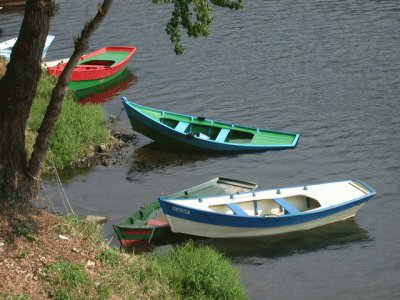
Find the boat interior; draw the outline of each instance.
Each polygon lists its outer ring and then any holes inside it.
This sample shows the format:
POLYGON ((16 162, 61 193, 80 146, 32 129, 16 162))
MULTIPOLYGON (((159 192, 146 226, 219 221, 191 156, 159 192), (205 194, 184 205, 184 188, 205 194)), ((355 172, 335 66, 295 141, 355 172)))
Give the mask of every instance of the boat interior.
POLYGON ((252 201, 248 201, 213 205, 209 205, 210 209, 218 213, 242 216, 265 217, 274 217, 288 215, 294 215, 320 207, 320 203, 315 199, 302 195, 296 195, 283 198, 278 197, 270 199, 260 199, 252 201))
POLYGON ((86 65, 93 66, 101 66, 108 67, 112 66, 115 62, 114 60, 91 60, 83 62, 80 66, 88 66, 86 65))
POLYGON ((196 137, 201 139, 214 141, 219 142, 242 143, 250 143, 255 135, 248 132, 244 132, 232 129, 224 128, 217 127, 198 124, 193 124, 186 122, 165 118, 161 118, 160 122, 167 126, 172 128, 179 132, 186 134, 189 137, 196 137))

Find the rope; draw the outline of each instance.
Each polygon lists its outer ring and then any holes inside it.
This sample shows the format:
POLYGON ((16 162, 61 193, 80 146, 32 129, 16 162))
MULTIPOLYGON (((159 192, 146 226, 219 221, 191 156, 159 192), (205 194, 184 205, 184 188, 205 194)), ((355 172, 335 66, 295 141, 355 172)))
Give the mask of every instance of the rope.
POLYGON ((115 233, 114 233, 109 241, 108 240, 107 246, 111 246, 110 245, 116 235, 115 233))
POLYGON ((46 190, 44 185, 42 181, 41 184, 41 185, 45 195, 45 199, 47 199, 50 204, 51 207, 55 214, 56 215, 58 215, 57 211, 56 211, 52 201, 51 202, 51 198, 48 195, 47 190, 46 190))
MULTIPOLYGON (((62 183, 56 168, 52 154, 50 155, 54 176, 55 174, 57 184, 60 192, 61 199, 65 208, 67 212, 68 213, 73 215, 74 217, 75 215, 75 213, 71 205, 69 200, 62 183)), ((50 147, 49 150, 51 151, 50 147)))
MULTIPOLYGON (((148 240, 148 243, 150 243, 152 238, 153 238, 154 233, 156 225, 154 223, 151 234, 148 240)), ((158 213, 158 209, 156 212, 155 219, 157 219, 158 213)))

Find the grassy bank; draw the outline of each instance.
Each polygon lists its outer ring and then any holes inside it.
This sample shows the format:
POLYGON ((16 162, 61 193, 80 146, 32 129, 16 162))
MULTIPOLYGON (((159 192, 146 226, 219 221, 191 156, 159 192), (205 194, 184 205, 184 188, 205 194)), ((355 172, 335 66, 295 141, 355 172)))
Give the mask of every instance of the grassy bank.
MULTIPOLYGON (((14 231, 8 233, 14 238, 5 240, 0 230, 0 240, 6 244, 0 248, 0 262, 4 276, 0 284, 0 298, 19 299, 42 299, 49 296, 54 299, 248 299, 240 281, 238 272, 223 255, 208 247, 198 247, 190 242, 174 247, 168 251, 139 255, 126 254, 108 247, 102 240, 102 229, 100 225, 91 223, 87 224, 74 217, 59 218, 44 211, 31 214, 32 220, 23 215, 12 219, 14 231)), ((7 225, 7 217, 0 219, 0 229, 7 225)))
MULTIPOLYGON (((77 161, 83 157, 92 156, 96 147, 103 143, 106 144, 111 141, 107 127, 105 114, 101 106, 95 105, 80 105, 74 98, 73 93, 68 93, 64 100, 61 114, 53 134, 50 145, 51 150, 48 157, 48 165, 53 158, 56 168, 63 168, 68 165, 77 161)), ((47 74, 43 73, 31 111, 31 115, 28 121, 28 125, 29 129, 26 136, 28 150, 32 148, 36 133, 40 126, 50 98, 52 90, 55 84, 55 80, 47 74)))

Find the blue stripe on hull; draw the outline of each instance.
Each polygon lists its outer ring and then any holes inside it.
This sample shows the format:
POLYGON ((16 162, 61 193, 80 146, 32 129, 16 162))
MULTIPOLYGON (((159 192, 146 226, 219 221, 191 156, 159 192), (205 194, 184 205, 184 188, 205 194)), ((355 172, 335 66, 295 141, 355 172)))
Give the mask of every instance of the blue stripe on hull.
POLYGON ((193 209, 182 206, 160 199, 160 203, 165 214, 168 215, 196 222, 222 226, 240 227, 247 228, 260 228, 277 227, 300 224, 325 218, 328 216, 341 212, 350 208, 367 202, 373 195, 367 195, 341 205, 331 207, 313 212, 306 212, 295 215, 287 215, 273 218, 252 216, 241 216, 229 215, 193 209))

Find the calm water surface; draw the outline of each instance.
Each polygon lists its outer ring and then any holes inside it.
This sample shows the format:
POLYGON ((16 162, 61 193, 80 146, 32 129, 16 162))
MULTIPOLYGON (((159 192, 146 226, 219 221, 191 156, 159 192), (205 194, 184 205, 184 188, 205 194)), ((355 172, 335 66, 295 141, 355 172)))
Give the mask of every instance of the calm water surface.
MULTIPOLYGON (((219 176, 225 176, 257 182, 262 189, 354 178, 363 179, 377 190, 377 195, 361 209, 354 219, 310 231, 270 238, 249 240, 203 241, 224 251, 238 266, 241 276, 252 299, 395 299, 400 297, 400 204, 399 200, 400 156, 399 146, 400 126, 400 2, 396 0, 366 1, 305 0, 293 1, 259 1, 246 1, 244 11, 234 12, 215 8, 212 32, 208 39, 184 40, 186 51, 182 57, 176 57, 164 29, 169 17, 171 6, 154 5, 147 1, 115 1, 110 15, 92 39, 90 51, 108 45, 136 45, 139 49, 129 65, 130 76, 124 82, 98 96, 108 114, 120 116, 114 126, 128 133, 131 127, 119 101, 121 94, 143 105, 231 122, 300 133, 300 143, 295 150, 224 156, 166 153, 161 146, 140 135, 137 146, 124 149, 127 159, 109 167, 99 166, 73 174, 63 174, 64 188, 76 212, 82 215, 91 214, 106 215, 109 219, 105 226, 106 237, 111 238, 113 233, 111 225, 122 220, 142 205, 153 201, 161 194, 168 194, 219 176)), ((70 56, 74 37, 93 13, 98 1, 58 1, 58 10, 52 21, 51 33, 57 37, 48 54, 50 60, 70 56)), ((4 29, 2 40, 17 35, 22 16, 20 11, 0 11, 0 28, 4 29)), ((57 199, 57 190, 50 181, 47 191, 57 199)), ((55 204, 62 211, 62 204, 55 204)))

